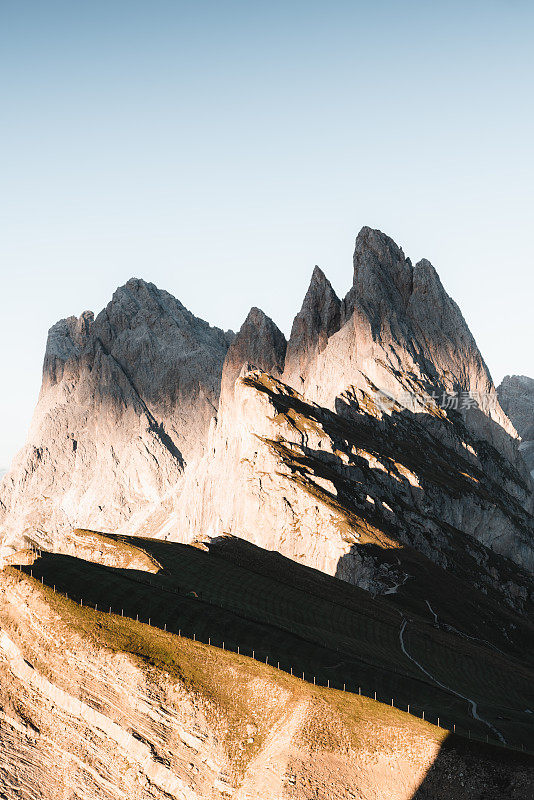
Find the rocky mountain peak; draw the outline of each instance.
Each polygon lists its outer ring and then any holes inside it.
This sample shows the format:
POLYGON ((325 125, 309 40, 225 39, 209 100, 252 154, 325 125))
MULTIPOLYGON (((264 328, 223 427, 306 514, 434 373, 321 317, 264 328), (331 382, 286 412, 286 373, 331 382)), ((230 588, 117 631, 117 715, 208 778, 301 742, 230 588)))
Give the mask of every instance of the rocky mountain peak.
POLYGON ((365 305, 375 303, 383 295, 387 296, 391 303, 396 306, 400 303, 405 306, 412 291, 413 269, 410 259, 406 258, 401 248, 388 236, 382 232, 365 226, 361 230, 356 239, 353 261, 354 272, 353 279, 353 286, 358 297, 365 305))
POLYGON ((315 266, 308 289, 301 308, 294 320, 287 350, 285 370, 285 379, 290 383, 298 386, 309 362, 326 346, 329 337, 339 329, 341 322, 341 302, 324 273, 319 267, 315 266))
POLYGON ((234 340, 230 346, 224 363, 221 390, 221 397, 233 391, 233 386, 245 364, 279 375, 283 372, 287 345, 286 338, 273 321, 260 308, 252 307, 234 340))
POLYGON ((301 312, 306 311, 316 311, 318 306, 321 308, 327 307, 333 310, 337 306, 338 314, 341 301, 337 296, 330 282, 321 268, 316 265, 313 270, 309 286, 302 305, 301 312))
POLYGON ((85 311, 78 317, 72 316, 57 322, 49 329, 43 366, 43 384, 47 386, 56 384, 63 378, 66 366, 70 361, 70 367, 75 368, 76 362, 91 343, 94 325, 94 315, 92 311, 85 311))
POLYGON ((4 546, 17 547, 26 535, 33 540, 37 532, 49 542, 79 523, 99 528, 114 528, 150 503, 158 503, 182 477, 184 465, 201 456, 218 405, 223 362, 233 335, 210 325, 190 312, 171 294, 135 277, 115 291, 109 304, 95 318, 91 311, 61 320, 50 329, 45 356, 42 387, 27 444, 16 458, 0 502, 0 519, 4 546))
MULTIPOLYGON (((310 404, 319 404, 330 412, 350 416, 353 398, 364 397, 369 409, 378 396, 393 399, 402 409, 405 396, 417 397, 422 414, 429 394, 479 392, 482 406, 465 415, 467 431, 494 444, 514 464, 518 457, 514 430, 499 406, 491 378, 458 307, 446 293, 433 266, 425 258, 414 266, 392 239, 380 231, 365 227, 358 234, 354 254, 354 285, 341 302, 321 268, 315 267, 301 308, 295 318, 289 343, 274 322, 260 308, 252 307, 237 335, 213 327, 190 312, 172 295, 137 277, 117 289, 105 309, 95 318, 91 312, 59 321, 49 332, 43 387, 27 444, 4 483, 0 511, 0 522, 10 543, 42 529, 52 541, 71 525, 111 529, 154 507, 164 517, 161 504, 173 497, 186 469, 194 476, 195 465, 213 459, 214 443, 239 442, 244 405, 250 405, 250 393, 233 390, 242 371, 253 367, 297 390, 310 404), (214 431, 211 445, 207 431, 214 431)), ((265 407, 260 402, 249 425, 260 430, 265 407)), ((236 385, 246 390, 246 380, 236 385)))

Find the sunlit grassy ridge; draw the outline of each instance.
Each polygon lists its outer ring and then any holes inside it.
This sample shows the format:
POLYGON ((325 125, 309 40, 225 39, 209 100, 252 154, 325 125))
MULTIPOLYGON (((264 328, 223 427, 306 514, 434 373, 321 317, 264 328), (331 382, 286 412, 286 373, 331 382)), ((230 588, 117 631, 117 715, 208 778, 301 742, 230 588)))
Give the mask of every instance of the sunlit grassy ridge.
MULTIPOLYGON (((412 612, 407 618, 396 595, 393 601, 372 597, 369 593, 279 556, 231 538, 214 543, 211 553, 197 547, 157 541, 121 538, 121 549, 129 543, 144 548, 163 568, 155 575, 136 570, 114 569, 67 556, 44 553, 31 568, 34 576, 76 600, 100 609, 150 624, 150 642, 158 628, 193 639, 234 651, 244 663, 260 660, 316 683, 367 695, 395 706, 431 720, 465 735, 494 738, 490 727, 472 717, 466 697, 478 703, 479 715, 497 728, 511 744, 529 746, 532 733, 530 717, 524 711, 534 704, 532 673, 528 664, 491 646, 436 627, 412 612), (408 651, 435 679, 428 677, 401 651, 400 630, 405 618, 404 644, 408 651)), ((148 647, 134 626, 131 639, 145 660, 173 664, 173 653, 148 647)))
MULTIPOLYGON (((423 743, 437 752, 449 735, 447 731, 382 703, 350 693, 316 686, 252 658, 176 635, 120 615, 101 612, 70 599, 13 568, 7 568, 4 574, 6 580, 23 584, 19 591, 32 608, 34 604, 32 594, 45 601, 51 612, 51 633, 56 637, 80 637, 86 646, 106 649, 112 654, 128 654, 142 668, 155 676, 164 675, 182 685, 191 696, 196 697, 222 737, 236 775, 242 775, 253 757, 260 751, 275 724, 287 708, 303 705, 308 709, 301 736, 305 738, 307 747, 356 753, 394 752, 401 742, 423 743), (254 727, 254 740, 243 749, 243 730, 248 723, 254 727)), ((36 669, 48 675, 49 663, 36 661, 36 649, 26 642, 28 657, 36 669)), ((58 675, 49 676, 58 681, 58 675)))

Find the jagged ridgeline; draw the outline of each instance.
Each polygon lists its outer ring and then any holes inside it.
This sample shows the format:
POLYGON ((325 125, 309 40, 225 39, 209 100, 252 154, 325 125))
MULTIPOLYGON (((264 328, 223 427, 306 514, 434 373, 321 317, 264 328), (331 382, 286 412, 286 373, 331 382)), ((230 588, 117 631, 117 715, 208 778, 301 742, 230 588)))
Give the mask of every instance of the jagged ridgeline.
MULTIPOLYGON (((451 537, 468 547, 486 546, 531 572, 533 567, 532 488, 514 427, 502 409, 486 365, 457 305, 446 293, 433 266, 425 259, 413 266, 400 248, 381 232, 364 227, 355 241, 353 286, 342 301, 317 266, 288 341, 261 309, 252 309, 238 334, 222 331, 197 318, 166 292, 135 278, 116 291, 109 305, 94 319, 90 312, 58 322, 50 331, 44 361, 43 384, 28 439, 1 485, 0 530, 4 555, 30 542, 53 548, 75 527, 163 536, 181 542, 230 532, 335 574, 343 557, 343 576, 358 583, 365 579, 347 566, 357 528, 372 515, 379 529, 443 562, 445 541, 451 537), (303 484, 319 480, 326 469, 337 509, 316 489, 313 503, 303 484), (475 397, 477 402, 447 410, 435 397, 475 397), (295 465, 298 450, 307 463, 307 479, 295 465), (246 372, 260 369, 266 376, 246 380, 246 372)), ((526 410, 521 421, 523 435, 533 412, 526 410)))
MULTIPOLYGON (((62 739, 60 747, 93 771, 91 781, 76 766, 76 797, 185 797, 349 797, 347 787, 401 800, 439 797, 438 785, 457 800, 500 796, 527 800, 532 778, 530 756, 517 760, 505 746, 533 751, 534 553, 533 481, 534 380, 508 377, 497 390, 462 314, 427 259, 413 265, 389 236, 365 227, 355 241, 352 287, 342 300, 317 266, 288 340, 259 308, 252 309, 237 335, 208 325, 155 285, 132 278, 95 319, 90 312, 58 322, 49 332, 40 397, 25 445, 0 484, 0 529, 4 592, 0 657, 7 706, 15 693, 31 698, 10 719, 20 727, 0 745, 26 759, 25 735, 39 743, 21 783, 32 786, 55 735, 42 720, 42 710, 61 682, 61 719, 66 731, 79 731, 79 716, 91 722, 83 736, 115 743, 130 772, 122 772, 62 739), (430 713, 466 736, 499 744, 498 752, 453 737, 450 752, 443 734, 367 700, 334 700, 250 664, 236 648, 254 649, 257 641, 269 663, 293 664, 325 685, 363 684, 369 698, 395 695, 400 708, 430 713), (61 637, 76 636, 79 661, 68 681, 46 674, 47 624, 61 637), (87 691, 88 677, 112 652, 108 692, 87 691), (201 634, 209 649, 193 649, 176 631, 201 634), (369 777, 368 754, 379 754, 381 778, 369 777), (407 778, 385 779, 392 759, 402 765, 407 778), (136 708, 120 676, 122 668, 141 698, 136 708), (235 652, 213 653, 212 639, 230 644, 235 652), (335 772, 340 782, 329 796, 326 789, 335 772), (202 755, 187 763, 184 746, 202 755), (40 676, 28 649, 35 642, 40 676), (421 792, 415 790, 434 761, 421 792), (98 611, 80 610, 83 599, 98 611), (215 686, 212 671, 225 677, 215 686), (466 780, 453 783, 462 769, 466 780)), ((68 652, 49 650, 57 673, 64 671, 68 652)))

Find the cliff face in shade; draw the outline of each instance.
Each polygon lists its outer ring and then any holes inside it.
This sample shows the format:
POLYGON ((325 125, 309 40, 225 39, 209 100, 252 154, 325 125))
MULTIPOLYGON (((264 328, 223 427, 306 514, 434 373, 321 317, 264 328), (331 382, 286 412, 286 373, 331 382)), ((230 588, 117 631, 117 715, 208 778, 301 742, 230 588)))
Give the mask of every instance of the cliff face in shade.
POLYGON ((519 446, 519 450, 534 480, 534 379, 524 376, 514 376, 505 376, 497 391, 501 405, 515 426, 523 441, 519 446))
POLYGON ((222 367, 231 337, 194 316, 169 294, 135 278, 117 290, 108 306, 94 319, 91 311, 59 322, 50 330, 45 354, 42 387, 26 445, 18 455, 4 479, 0 496, 0 526, 4 547, 12 549, 26 539, 52 545, 62 531, 69 531, 74 527, 115 528, 150 503, 155 503, 180 481, 186 464, 201 456, 207 430, 217 408, 222 367))
POLYGON ((298 390, 303 382, 310 364, 326 346, 331 335, 339 330, 341 322, 341 302, 321 269, 317 265, 313 272, 310 284, 301 309, 294 320, 286 354, 284 377, 287 383, 294 385, 298 390))

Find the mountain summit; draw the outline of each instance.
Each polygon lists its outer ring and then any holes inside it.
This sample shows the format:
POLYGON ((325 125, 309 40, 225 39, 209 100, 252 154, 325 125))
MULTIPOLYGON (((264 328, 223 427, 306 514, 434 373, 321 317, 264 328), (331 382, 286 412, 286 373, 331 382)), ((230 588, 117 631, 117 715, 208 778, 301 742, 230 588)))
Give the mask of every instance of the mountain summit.
MULTIPOLYGON (((403 503, 390 521, 412 546, 422 547, 409 520, 416 513, 423 528, 432 514, 531 570, 534 566, 529 476, 519 452, 516 431, 501 407, 488 370, 459 309, 445 291, 433 266, 425 259, 414 266, 396 243, 382 232, 364 226, 355 240, 353 286, 340 301, 323 271, 316 266, 288 342, 272 320, 258 308, 252 308, 238 334, 225 333, 191 314, 175 297, 140 279, 132 279, 116 291, 107 307, 94 318, 91 312, 59 321, 50 331, 44 361, 42 390, 26 444, 3 481, 0 498, 0 526, 5 554, 25 542, 56 547, 73 527, 142 532, 187 541, 210 533, 232 532, 334 573, 346 550, 339 528, 355 522, 325 521, 319 503, 316 522, 311 525, 309 499, 296 479, 300 472, 271 440, 302 448, 302 458, 323 460, 331 447, 330 470, 342 472, 358 494, 374 496, 375 508, 403 503), (369 459, 379 461, 387 453, 376 443, 383 437, 390 457, 391 442, 428 453, 425 476, 414 470, 413 459, 395 453, 416 482, 406 497, 404 481, 377 489, 372 471, 367 477, 335 453, 343 449, 321 415, 331 413, 353 425, 355 418, 374 442, 369 459), (451 462, 458 475, 472 474, 471 484, 459 477, 444 484, 430 465, 430 452, 451 462), (313 531, 320 529, 324 545, 318 546, 313 531), (317 438, 316 453, 309 453, 310 442, 317 438)), ((445 534, 427 531, 427 550, 439 561, 445 534)), ((341 569, 351 582, 374 580, 372 567, 365 577, 359 566, 341 569)))

